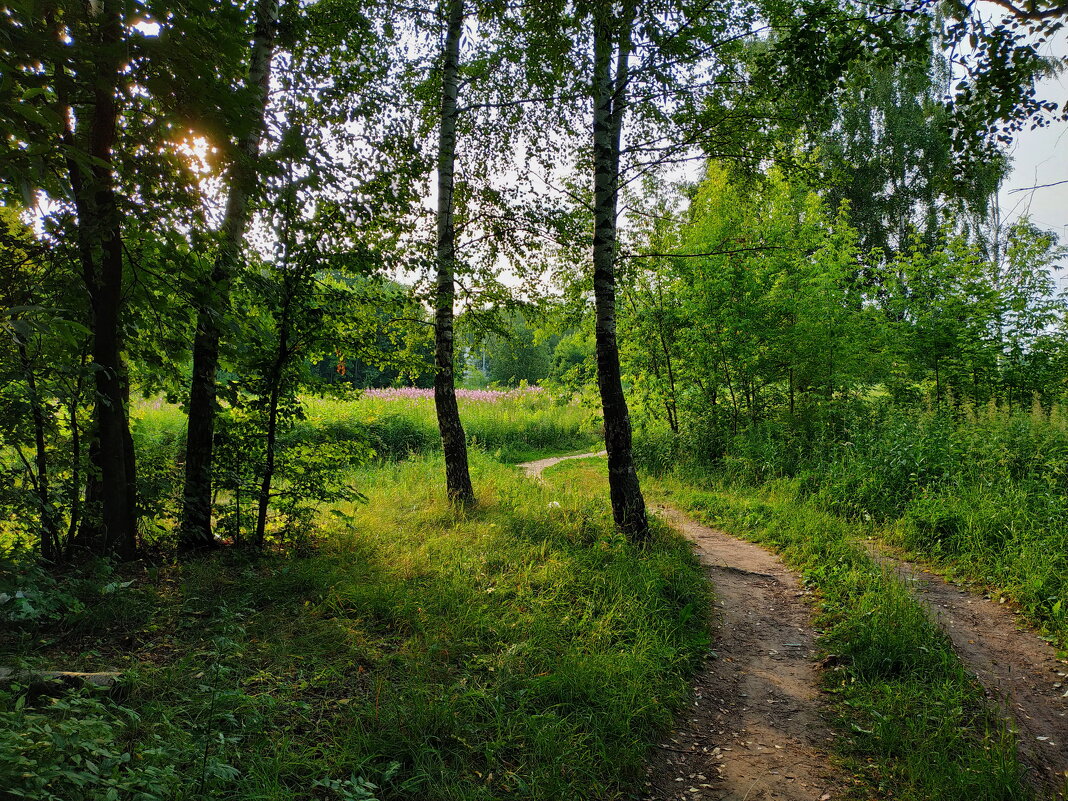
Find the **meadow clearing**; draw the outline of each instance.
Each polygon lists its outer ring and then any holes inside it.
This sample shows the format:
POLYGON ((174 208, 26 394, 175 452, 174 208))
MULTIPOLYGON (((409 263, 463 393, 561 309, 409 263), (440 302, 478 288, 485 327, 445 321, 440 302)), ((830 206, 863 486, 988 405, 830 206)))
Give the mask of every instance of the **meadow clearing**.
MULTIPOLYGON (((167 559, 120 565, 101 561, 65 576, 26 567, 4 576, 5 661, 24 667, 122 671, 121 696, 83 689, 44 707, 6 689, 0 767, 11 797, 62 799, 132 798, 353 799, 630 798, 641 791, 646 756, 690 701, 691 677, 715 652, 711 587, 685 540, 659 519, 648 551, 613 531, 602 457, 567 461, 531 480, 514 462, 552 453, 567 454, 598 447, 596 415, 544 391, 521 390, 462 394, 479 503, 457 508, 444 497, 431 402, 424 391, 371 391, 356 399, 308 399, 306 415, 284 436, 281 455, 356 440, 363 458, 338 469, 357 494, 317 503, 312 528, 296 530, 280 515, 269 552, 225 551, 188 563, 167 559)), ((1021 799, 1036 797, 1009 728, 900 578, 874 562, 863 544, 866 537, 905 547, 946 571, 1013 599, 1053 641, 1063 642, 1063 618, 1053 602, 1027 604, 1042 577, 1027 572, 1027 547, 1047 549, 1059 529, 1011 526, 985 530, 1017 545, 978 548, 964 522, 948 549, 945 526, 935 538, 912 509, 936 492, 973 498, 982 489, 964 482, 960 471, 929 472, 929 479, 881 519, 828 502, 843 477, 887 469, 879 441, 853 446, 856 462, 836 466, 824 477, 753 477, 742 460, 715 471, 679 454, 666 464, 650 432, 638 441, 650 501, 669 504, 783 554, 811 595, 835 742, 829 751, 851 797, 1021 799)), ((989 414, 961 425, 985 427, 982 435, 957 435, 961 466, 980 449, 1004 465, 1003 481, 1025 497, 1065 440, 1061 420, 1034 412, 1028 415, 989 414), (1020 441, 1048 443, 1024 471, 1004 458, 1020 441)), ((142 463, 173 467, 180 444, 180 411, 163 403, 145 403, 134 416, 142 463)), ((151 532, 161 550, 173 512, 156 516, 151 532)), ((160 481, 159 505, 175 507, 174 482, 160 481)), ((922 431, 941 423, 918 417, 922 431)))

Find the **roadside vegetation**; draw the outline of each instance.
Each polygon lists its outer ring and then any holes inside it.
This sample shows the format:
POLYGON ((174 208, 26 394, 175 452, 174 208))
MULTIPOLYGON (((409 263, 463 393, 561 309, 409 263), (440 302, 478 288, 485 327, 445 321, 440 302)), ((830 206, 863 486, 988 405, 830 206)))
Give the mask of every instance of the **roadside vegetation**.
POLYGON ((1068 496, 1065 481, 1068 458, 1068 420, 1060 403, 1047 410, 1037 402, 1029 411, 1010 411, 993 403, 977 408, 966 403, 953 410, 908 410, 877 403, 855 406, 828 426, 834 435, 800 436, 788 421, 771 421, 737 438, 721 462, 704 465, 682 450, 672 450, 669 462, 656 449, 672 439, 666 434, 649 436, 645 452, 653 469, 679 470, 697 485, 727 486, 744 493, 772 486, 809 508, 823 512, 929 564, 952 579, 1015 603, 1039 631, 1060 649, 1068 649, 1068 496))
MULTIPOLYGON (((894 572, 874 562, 863 545, 863 538, 881 533, 879 526, 847 520, 798 495, 796 480, 776 479, 756 488, 679 470, 652 477, 646 482, 652 501, 673 505, 705 523, 773 549, 801 574, 803 586, 812 593, 822 655, 824 688, 831 696, 838 734, 834 751, 857 783, 858 798, 875 796, 919 801, 968 798, 983 801, 1025 800, 1037 797, 1016 757, 1016 741, 998 710, 953 653, 948 640, 894 572)), ((545 473, 552 486, 582 486, 588 491, 604 490, 603 459, 564 462, 545 473)))

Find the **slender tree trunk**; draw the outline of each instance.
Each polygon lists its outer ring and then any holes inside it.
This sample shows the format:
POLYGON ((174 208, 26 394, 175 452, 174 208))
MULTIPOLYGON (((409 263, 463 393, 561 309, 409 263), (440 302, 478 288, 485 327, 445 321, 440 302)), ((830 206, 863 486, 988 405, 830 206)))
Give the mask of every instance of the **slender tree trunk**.
MULTIPOLYGON (((941 385, 939 359, 936 356, 934 363, 934 368, 936 384, 936 406, 940 406, 941 400, 941 385)), ((1011 399, 1010 401, 1010 407, 1011 405, 1011 399)))
POLYGON ((276 461, 278 409, 283 373, 290 355, 289 335, 290 331, 290 308, 292 293, 287 285, 280 323, 278 349, 269 377, 270 384, 267 428, 266 433, 266 448, 264 468, 258 500, 257 518, 253 538, 253 545, 258 548, 262 548, 264 543, 266 522, 276 461))
MULTIPOLYGON (((66 541, 67 548, 73 542, 81 519, 81 502, 80 498, 81 488, 81 433, 77 417, 78 399, 81 395, 81 378, 79 377, 68 408, 69 424, 71 432, 71 479, 70 486, 71 497, 70 516, 66 541)), ((84 355, 83 353, 82 367, 84 368, 84 355)))
POLYGON ((657 317, 657 328, 662 349, 664 353, 671 397, 667 403, 669 414, 669 424, 674 434, 679 434, 677 395, 675 376, 671 351, 664 329, 663 319, 664 303, 662 291, 658 286, 659 304, 659 313, 657 317))
POLYGON ((594 55, 592 83, 593 109, 594 213, 593 257, 598 381, 603 410, 611 502, 615 523, 632 541, 645 544, 650 536, 644 501, 633 462, 631 424, 622 385, 616 330, 615 297, 615 271, 620 144, 630 45, 630 27, 633 23, 634 7, 628 3, 619 19, 611 19, 604 11, 594 14, 594 55), (612 51, 617 54, 614 80, 612 73, 612 51), (618 44, 613 34, 620 31, 618 44))
POLYGON ((720 356, 723 367, 725 378, 731 401, 732 425, 732 433, 736 434, 738 429, 739 407, 727 359, 725 354, 721 349, 720 356))
POLYGON ((272 384, 269 397, 269 405, 266 438, 266 450, 264 468, 258 499, 258 503, 256 525, 253 537, 253 545, 258 548, 262 548, 265 540, 265 530, 276 460, 277 424, 277 415, 279 398, 280 378, 280 370, 276 370, 272 378, 272 384))
POLYGON ((474 492, 470 477, 465 436, 459 414, 455 391, 454 318, 454 273, 456 256, 453 211, 454 170, 456 149, 457 105, 459 86, 459 51, 464 15, 463 0, 447 0, 446 6, 448 17, 442 71, 442 91, 438 162, 437 269, 435 308, 435 366, 434 397, 444 456, 448 498, 459 503, 474 502, 474 492))
POLYGON ((54 562, 59 560, 61 553, 58 525, 50 494, 49 469, 45 432, 45 416, 41 403, 36 379, 25 343, 21 336, 16 336, 16 346, 27 385, 35 443, 35 476, 33 481, 41 512, 41 556, 45 561, 54 562))
POLYGON ((258 0, 255 9, 255 27, 246 86, 259 93, 251 108, 246 131, 238 140, 235 157, 230 168, 230 188, 221 233, 220 247, 204 297, 199 305, 196 332, 193 345, 193 366, 189 397, 184 490, 179 545, 182 550, 194 550, 214 547, 215 543, 211 528, 212 467, 216 408, 216 383, 219 360, 222 319, 228 306, 232 280, 238 264, 249 215, 249 200, 257 181, 257 164, 267 103, 279 11, 279 0, 258 0))

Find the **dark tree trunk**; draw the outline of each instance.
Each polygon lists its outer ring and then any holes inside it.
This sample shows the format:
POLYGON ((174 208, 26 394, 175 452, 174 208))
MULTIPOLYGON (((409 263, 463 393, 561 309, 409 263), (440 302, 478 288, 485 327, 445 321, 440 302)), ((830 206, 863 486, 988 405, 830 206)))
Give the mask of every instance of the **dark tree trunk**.
POLYGON ((615 297, 615 271, 620 144, 630 45, 630 27, 633 23, 634 8, 628 4, 619 18, 611 19, 604 13, 594 14, 593 108, 594 220, 593 250, 598 384, 602 401, 611 501, 615 523, 633 542, 645 544, 650 536, 644 501, 633 462, 631 424, 622 385, 616 330, 615 297), (617 55, 614 80, 612 73, 612 51, 617 55))
POLYGON ((187 551, 213 547, 215 542, 211 527, 213 450, 216 410, 216 382, 219 360, 222 318, 228 305, 232 280, 237 266, 249 215, 249 200, 257 180, 256 161, 258 157, 267 102, 279 9, 278 0, 261 0, 256 4, 255 28, 246 86, 258 91, 256 102, 251 108, 246 132, 239 140, 230 171, 230 188, 221 234, 220 248, 205 295, 199 305, 196 331, 193 347, 193 368, 189 395, 185 475, 179 547, 187 551))
POLYGON ((469 503, 474 501, 474 493, 469 471, 466 440, 459 414, 455 391, 454 316, 454 274, 456 257, 453 212, 454 171, 456 147, 457 105, 459 86, 459 47, 464 17, 463 0, 447 0, 446 7, 448 18, 442 69, 442 90, 438 161, 437 272, 435 306, 435 366, 434 397, 444 456, 448 497, 455 502, 469 503))
POLYGON ((258 499, 257 516, 252 542, 255 548, 262 548, 265 540, 265 531, 270 502, 271 491, 276 460, 277 424, 277 419, 279 396, 279 376, 275 375, 272 379, 272 385, 269 398, 269 405, 266 435, 266 448, 264 468, 258 499))
POLYGON ((659 301, 659 312, 657 316, 657 323, 660 342, 664 354, 669 385, 670 398, 666 402, 669 424, 673 433, 678 434, 679 430, 677 395, 676 383, 671 350, 665 333, 663 320, 664 304, 662 292, 658 287, 659 301))
MULTIPOLYGON (((79 376, 75 389, 68 406, 68 417, 71 434, 71 469, 70 492, 71 497, 70 514, 66 543, 67 548, 73 543, 80 523, 82 510, 80 497, 81 489, 81 432, 77 417, 78 407, 78 400, 81 396, 81 377, 79 376)), ((84 355, 83 353, 82 367, 84 368, 84 355)))
MULTIPOLYGON (((117 0, 107 0, 96 10, 98 54, 96 79, 88 121, 88 152, 95 162, 88 172, 72 158, 67 162, 77 211, 80 260, 89 299, 96 395, 94 410, 93 486, 95 513, 83 528, 83 541, 90 549, 128 559, 136 555, 136 498, 132 444, 128 422, 126 374, 121 358, 121 319, 123 268, 123 249, 112 162, 119 112, 116 97, 121 61, 122 28, 117 0)), ((73 146, 74 133, 68 128, 64 138, 73 146)))
POLYGON ((287 286, 280 324, 278 349, 268 377, 269 385, 269 397, 265 460, 258 500, 257 519, 252 542, 255 547, 262 548, 265 540, 265 530, 276 461, 276 452, 279 401, 281 389, 283 372, 291 354, 289 341, 290 327, 290 307, 292 294, 287 286))

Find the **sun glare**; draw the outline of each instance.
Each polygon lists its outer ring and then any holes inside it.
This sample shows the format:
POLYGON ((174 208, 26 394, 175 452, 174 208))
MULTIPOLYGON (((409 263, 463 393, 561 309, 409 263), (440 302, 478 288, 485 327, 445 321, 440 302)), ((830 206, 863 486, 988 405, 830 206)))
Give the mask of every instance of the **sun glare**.
POLYGON ((176 146, 177 152, 184 156, 193 172, 200 176, 207 176, 212 172, 211 157, 217 153, 217 148, 211 145, 205 137, 190 133, 186 138, 178 142, 176 146))
POLYGON ((159 36, 161 29, 160 23, 145 20, 141 20, 131 25, 135 30, 139 31, 142 35, 150 37, 155 37, 159 36))

